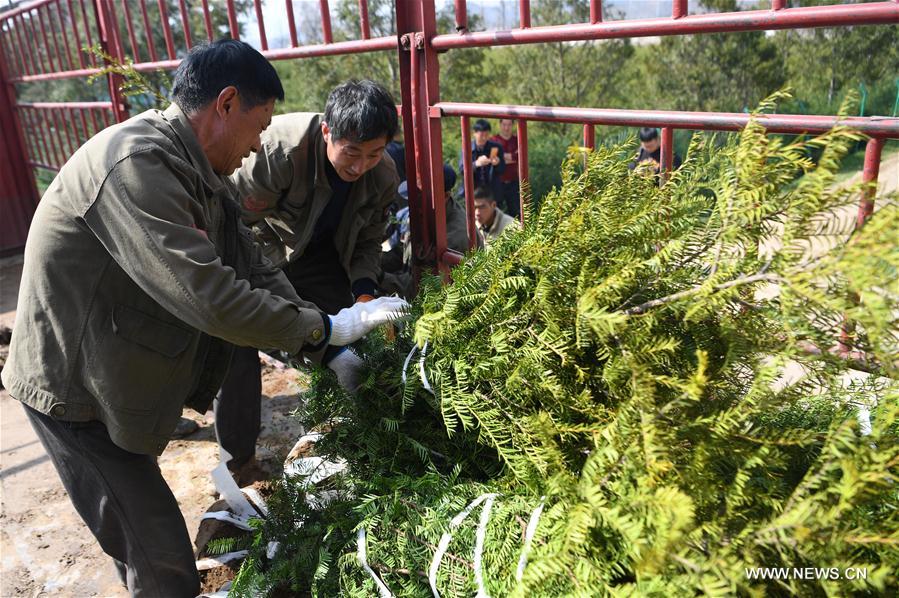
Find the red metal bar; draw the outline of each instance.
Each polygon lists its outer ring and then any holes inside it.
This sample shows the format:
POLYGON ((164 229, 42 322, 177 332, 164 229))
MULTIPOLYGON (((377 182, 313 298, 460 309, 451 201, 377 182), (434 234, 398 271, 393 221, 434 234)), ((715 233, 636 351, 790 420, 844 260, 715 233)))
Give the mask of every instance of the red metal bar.
POLYGON ((166 5, 166 0, 157 0, 157 4, 159 9, 161 22, 163 30, 168 55, 169 59, 175 59, 176 53, 171 28, 169 22, 168 13, 166 5))
POLYGON ((47 36, 47 27, 43 15, 43 13, 39 8, 36 13, 40 26, 40 32, 44 43, 43 48, 45 50, 50 72, 56 70, 47 36))
POLYGON ((62 37, 64 43, 66 59, 70 70, 75 68, 71 53, 71 46, 69 40, 69 36, 65 34, 65 28, 63 19, 61 3, 58 0, 54 5, 56 9, 56 14, 59 31, 54 37, 62 37))
POLYGON ((417 180, 421 194, 420 199, 425 232, 423 236, 426 241, 426 246, 431 246, 432 239, 433 208, 431 203, 427 201, 427 191, 430 187, 430 173, 426 166, 424 155, 426 144, 424 138, 426 134, 423 122, 421 97, 424 93, 420 91, 422 77, 419 54, 413 42, 413 46, 410 51, 411 57, 411 77, 410 81, 412 104, 412 115, 414 122, 413 130, 417 180))
POLYGON ((49 154, 43 142, 45 138, 40 133, 38 125, 36 124, 34 111, 26 109, 19 109, 18 111, 22 118, 25 128, 26 138, 30 140, 35 148, 34 157, 45 162, 49 162, 48 158, 49 154))
POLYGON ((34 168, 39 168, 56 172, 60 171, 60 167, 55 166, 47 164, 30 160, 26 163, 30 166, 34 168))
MULTIPOLYGON (((528 152, 527 121, 523 119, 518 119, 518 149, 519 189, 521 183, 529 179, 528 152)), ((523 224, 526 219, 524 206, 522 201, 522 208, 520 217, 523 224)))
POLYGON ((362 39, 366 40, 371 38, 368 5, 368 0, 358 0, 358 4, 360 13, 360 26, 362 39))
POLYGON ((129 5, 129 0, 121 0, 122 7, 124 12, 124 19, 126 23, 130 45, 132 50, 132 55, 134 59, 134 62, 140 62, 141 60, 139 52, 129 5))
POLYGON ((455 266, 459 264, 464 256, 452 250, 448 249, 442 255, 440 259, 441 263, 448 266, 455 266))
POLYGON ((80 36, 78 29, 73 0, 67 0, 67 4, 69 11, 69 15, 75 40, 76 50, 76 54, 79 60, 79 64, 82 69, 86 67, 80 36))
POLYGON ((673 129, 670 127, 662 127, 660 138, 660 158, 661 156, 660 172, 662 175, 661 179, 664 180, 667 178, 667 174, 672 170, 673 160, 673 129))
MULTIPOLYGON (((91 33, 87 11, 85 4, 85 0, 79 0, 79 4, 81 9, 81 14, 86 36, 88 47, 94 47, 93 37, 91 33)), ((93 52, 89 52, 89 57, 92 65, 96 68, 97 64, 96 57, 93 52)), ((142 3, 145 0, 141 0, 142 3)))
POLYGON ((96 116, 96 112, 93 110, 91 110, 87 113, 90 115, 91 121, 92 127, 93 125, 92 135, 100 131, 100 128, 96 116))
POLYGON ((463 168, 464 193, 466 212, 467 231, 469 242, 469 249, 476 249, 478 237, 475 219, 475 211, 473 198, 474 190, 472 164, 472 147, 470 131, 470 118, 467 116, 461 116, 462 143, 462 149, 461 153, 463 168))
POLYGON ((297 37, 296 25, 293 8, 293 4, 292 0, 285 0, 285 2, 287 17, 291 43, 291 47, 295 48, 299 45, 297 37))
POLYGON ((602 5, 601 0, 590 0, 590 20, 591 24, 601 23, 603 19, 602 10, 602 5))
POLYGON ((192 38, 190 28, 189 14, 186 5, 185 0, 179 0, 180 17, 184 34, 185 44, 188 51, 192 46, 192 38))
POLYGON ((71 109, 61 109, 59 113, 63 128, 65 132, 67 144, 66 153, 67 158, 71 156, 78 148, 78 144, 74 142, 71 133, 71 128, 75 125, 71 119, 72 113, 71 109))
POLYGON ((468 24, 466 0, 455 0, 454 4, 455 24, 455 28, 458 33, 463 33, 468 31, 468 24))
POLYGON ((874 197, 876 189, 876 185, 879 173, 882 152, 884 145, 884 139, 872 138, 867 141, 864 162, 862 180, 866 186, 862 193, 856 223, 856 229, 861 228, 873 212, 874 204, 874 197))
POLYGON ((319 0, 324 43, 329 44, 333 42, 329 5, 327 0, 319 0))
POLYGON ((110 118, 111 114, 107 111, 103 111, 99 114, 101 114, 103 122, 103 128, 109 127, 111 125, 110 118))
POLYGON ((237 20, 236 11, 233 0, 227 0, 228 20, 232 39, 239 40, 240 38, 239 29, 239 25, 237 20))
POLYGON ((20 62, 15 48, 16 44, 12 39, 13 34, 9 25, 5 23, 0 23, 0 55, 6 56, 6 69, 10 76, 14 76, 20 73, 24 70, 20 62))
POLYGON ((39 111, 39 115, 43 112, 45 118, 39 117, 40 121, 45 125, 46 135, 46 141, 51 151, 52 159, 47 163, 61 166, 66 161, 66 156, 62 150, 61 145, 61 137, 58 128, 58 124, 55 119, 51 120, 54 116, 53 111, 39 111))
POLYGON ((264 20, 261 3, 261 0, 254 0, 254 4, 261 45, 263 51, 267 50, 268 48, 266 33, 264 24, 264 20))
POLYGON ((595 126, 590 124, 584 124, 584 146, 590 149, 595 149, 595 126))
POLYGON ((113 103, 108 101, 86 101, 82 102, 17 102, 16 107, 43 110, 66 109, 77 109, 84 110, 101 109, 108 110, 113 108, 113 103))
POLYGON ((146 0, 139 0, 144 26, 145 34, 147 39, 148 49, 151 61, 154 62, 158 61, 158 57, 153 36, 154 28, 150 25, 147 7, 146 0))
MULTIPOLYGON (((120 63, 125 63, 124 50, 118 35, 118 23, 112 0, 102 1, 95 3, 97 28, 99 33, 101 48, 114 60, 120 63)), ((121 89, 123 81, 122 75, 110 72, 107 76, 108 93, 112 103, 113 116, 116 122, 122 122, 128 118, 128 110, 126 101, 121 89)))
MULTIPOLYGON (((13 29, 16 37, 17 44, 17 48, 22 57, 24 67, 22 72, 17 75, 21 76, 37 72, 32 62, 34 59, 32 44, 24 45, 22 38, 22 31, 25 25, 23 17, 20 15, 11 21, 13 25, 13 29)), ((12 78, 12 73, 9 74, 12 78)))
POLYGON ((531 19, 530 0, 519 0, 519 16, 520 28, 531 28, 531 19))
MULTIPOLYGON (((751 115, 743 113, 690 112, 527 106, 442 102, 432 106, 432 117, 435 112, 442 116, 463 116, 494 118, 513 118, 552 122, 584 123, 598 125, 662 127, 669 126, 675 129, 727 130, 732 131, 740 130, 749 122, 751 115)), ((853 128, 873 137, 899 138, 899 117, 846 117, 841 120, 835 116, 813 115, 763 114, 755 118, 771 133, 825 133, 838 124, 853 128)))
POLYGON ((437 51, 455 48, 511 45, 537 43, 620 38, 781 29, 831 27, 854 25, 889 24, 899 22, 899 1, 860 4, 799 7, 781 11, 761 10, 691 15, 679 19, 661 18, 606 21, 601 23, 547 26, 507 31, 490 31, 437 35, 430 42, 437 51))
MULTIPOLYGON (((58 39, 60 36, 54 30, 53 7, 58 8, 58 2, 54 2, 46 4, 47 20, 49 27, 49 32, 52 38, 55 51, 60 70, 64 70, 66 68, 63 58, 63 53, 58 39)), ((74 68, 71 64, 69 68, 74 68)), ((68 62, 71 62, 70 57, 68 62)))
MULTIPOLYGON (((202 0, 202 7, 204 18, 204 23, 208 41, 211 42, 213 41, 213 29, 210 12, 208 4, 208 0, 202 0)), ((289 5, 291 5, 292 10, 291 0, 287 0, 289 5)))
POLYGON ((774 10, 781 10, 785 8, 786 0, 772 0, 771 3, 771 9, 774 10))
POLYGON ((79 109, 78 112, 80 118, 82 130, 82 134, 79 139, 80 140, 79 147, 91 137, 89 132, 86 118, 84 109, 79 109))
POLYGON ((687 16, 688 12, 688 0, 672 0, 672 19, 679 19, 687 16))

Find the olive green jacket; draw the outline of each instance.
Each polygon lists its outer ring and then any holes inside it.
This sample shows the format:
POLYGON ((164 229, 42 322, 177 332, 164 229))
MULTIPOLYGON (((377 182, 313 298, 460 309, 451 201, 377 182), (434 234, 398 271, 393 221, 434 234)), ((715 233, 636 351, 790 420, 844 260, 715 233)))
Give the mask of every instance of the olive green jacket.
MULTIPOLYGON (((325 171, 326 147, 321 131, 321 115, 314 113, 292 113, 274 117, 270 125, 262 135, 262 149, 243 161, 242 166, 232 177, 238 189, 245 222, 253 227, 269 258, 279 266, 287 259, 295 259, 302 255, 312 236, 315 224, 333 194, 325 171)), ((366 278, 377 281, 380 273, 381 245, 385 237, 389 214, 387 208, 395 200, 399 181, 393 161, 385 152, 383 159, 372 169, 352 183, 344 212, 335 237, 335 248, 351 283, 366 278)))
POLYGON ((158 455, 165 447, 186 402, 205 412, 228 366, 232 344, 277 349, 319 360, 327 342, 326 319, 310 304, 302 303, 283 274, 264 259, 249 230, 241 224, 231 181, 214 173, 184 113, 175 104, 164 112, 149 111, 103 131, 88 141, 65 164, 40 201, 27 239, 17 313, 8 361, 2 371, 2 381, 14 398, 52 417, 72 421, 103 420, 113 441, 127 451, 158 455))

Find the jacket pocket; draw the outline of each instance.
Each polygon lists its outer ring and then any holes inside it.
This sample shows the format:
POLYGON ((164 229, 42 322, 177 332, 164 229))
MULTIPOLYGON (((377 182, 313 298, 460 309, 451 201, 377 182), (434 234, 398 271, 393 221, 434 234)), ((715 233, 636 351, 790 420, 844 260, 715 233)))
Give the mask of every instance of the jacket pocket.
POLYGON ((118 304, 113 310, 112 323, 114 334, 170 358, 177 357, 186 349, 193 335, 190 331, 161 321, 137 310, 118 304))
MULTIPOLYGON (((138 422, 126 416, 159 416, 161 411, 173 410, 179 399, 183 400, 190 391, 192 359, 185 353, 198 336, 193 330, 175 325, 128 306, 115 305, 105 325, 106 333, 100 337, 87 368, 86 385, 97 400, 124 418, 119 424, 125 426, 128 420, 133 425, 138 422)), ((141 425, 151 423, 144 420, 141 425)))

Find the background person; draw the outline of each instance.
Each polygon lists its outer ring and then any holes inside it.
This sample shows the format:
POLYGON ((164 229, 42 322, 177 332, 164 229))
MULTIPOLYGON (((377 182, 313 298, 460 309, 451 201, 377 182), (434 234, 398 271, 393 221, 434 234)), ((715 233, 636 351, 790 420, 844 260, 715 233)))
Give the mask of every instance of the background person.
POLYGON ((487 247, 509 226, 515 227, 519 226, 518 221, 505 213, 497 207, 492 191, 486 187, 478 187, 474 193, 474 200, 475 216, 479 238, 478 243, 480 247, 487 247))
MULTIPOLYGON (((471 163, 472 161, 474 186, 490 188, 494 197, 499 197, 500 189, 500 175, 505 171, 505 165, 502 146, 490 140, 490 123, 483 119, 477 119, 473 126, 473 137, 470 156, 471 163)), ((459 172, 464 172, 464 156, 460 157, 459 172)))
MULTIPOLYGON (((646 127, 639 130, 640 148, 634 161, 630 163, 629 167, 631 170, 640 169, 649 169, 655 174, 660 174, 661 156, 661 146, 658 129, 646 127)), ((672 153, 672 168, 675 170, 681 166, 681 159, 676 153, 672 153)))
POLYGON ((514 120, 505 118, 499 121, 499 133, 490 139, 502 147, 505 166, 499 180, 499 193, 497 200, 507 214, 514 218, 520 218, 520 185, 518 175, 518 138, 513 132, 514 120))

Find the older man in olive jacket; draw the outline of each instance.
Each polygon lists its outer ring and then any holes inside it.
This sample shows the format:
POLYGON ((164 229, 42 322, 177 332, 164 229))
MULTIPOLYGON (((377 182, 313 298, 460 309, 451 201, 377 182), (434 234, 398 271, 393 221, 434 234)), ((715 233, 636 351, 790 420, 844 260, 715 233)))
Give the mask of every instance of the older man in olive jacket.
POLYGON ((228 40, 195 48, 175 73, 174 104, 164 112, 149 111, 99 133, 78 150, 61 170, 40 202, 28 236, 16 321, 9 356, 1 378, 12 396, 19 400, 60 475, 74 505, 106 553, 112 556, 132 595, 176 597, 197 595, 199 583, 190 539, 177 503, 156 465, 186 401, 204 412, 221 382, 234 344, 268 347, 320 361, 328 346, 350 343, 403 307, 398 304, 366 305, 366 314, 347 310, 332 317, 300 299, 282 273, 263 257, 250 232, 240 222, 233 188, 227 178, 245 156, 259 148, 259 135, 269 124, 275 99, 283 99, 283 90, 273 67, 257 52, 244 43, 228 40))

